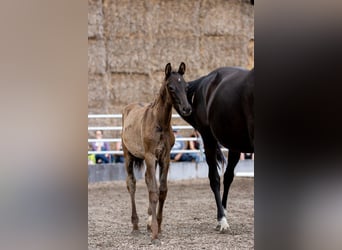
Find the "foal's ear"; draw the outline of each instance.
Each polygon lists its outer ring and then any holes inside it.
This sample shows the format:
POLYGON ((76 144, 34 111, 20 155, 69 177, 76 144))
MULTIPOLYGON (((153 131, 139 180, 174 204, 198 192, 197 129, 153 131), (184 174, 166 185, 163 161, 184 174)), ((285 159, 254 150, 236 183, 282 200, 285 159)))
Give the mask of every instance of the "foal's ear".
POLYGON ((182 75, 186 72, 185 71, 186 67, 184 62, 181 62, 180 66, 179 67, 178 73, 182 75))
POLYGON ((165 68, 165 77, 168 78, 170 76, 172 68, 171 70, 171 63, 168 63, 165 68))

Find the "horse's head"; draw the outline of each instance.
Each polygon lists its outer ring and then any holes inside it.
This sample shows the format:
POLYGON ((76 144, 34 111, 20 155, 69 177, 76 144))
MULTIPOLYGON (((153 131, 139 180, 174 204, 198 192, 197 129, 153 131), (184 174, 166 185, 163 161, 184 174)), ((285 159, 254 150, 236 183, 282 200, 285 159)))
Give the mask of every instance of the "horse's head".
POLYGON ((178 72, 173 72, 170 63, 167 64, 165 68, 165 80, 167 88, 167 91, 172 100, 173 105, 176 110, 183 116, 188 116, 191 114, 192 110, 191 106, 188 101, 186 92, 188 83, 184 80, 183 76, 185 72, 185 64, 182 62, 179 67, 178 72))

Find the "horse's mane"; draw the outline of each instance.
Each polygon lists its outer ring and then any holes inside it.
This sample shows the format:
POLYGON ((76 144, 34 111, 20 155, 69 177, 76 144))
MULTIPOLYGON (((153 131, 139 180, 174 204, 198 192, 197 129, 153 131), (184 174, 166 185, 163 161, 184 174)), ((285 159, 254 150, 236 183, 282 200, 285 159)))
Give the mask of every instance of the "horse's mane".
MULTIPOLYGON (((193 104, 193 97, 194 95, 197 90, 201 85, 203 78, 207 77, 208 75, 201 77, 198 79, 188 82, 188 86, 187 95, 188 101, 192 106, 193 104)), ((221 168, 221 164, 224 164, 225 160, 224 156, 221 150, 220 151, 220 146, 216 141, 216 145, 212 145, 216 147, 217 154, 216 155, 217 165, 220 169, 221 168)), ((196 129, 198 129, 196 126, 195 121, 190 117, 189 116, 188 119, 184 118, 196 129)))
POLYGON ((192 99, 194 94, 197 90, 200 85, 201 81, 204 77, 202 77, 193 81, 188 82, 188 86, 187 95, 188 101, 192 106, 192 99))
POLYGON ((197 84, 195 84, 194 80, 193 82, 189 82, 188 85, 187 97, 190 104, 192 104, 192 97, 197 88, 197 84))
POLYGON ((188 82, 188 88, 187 95, 189 103, 193 104, 192 103, 192 98, 195 92, 205 81, 202 80, 205 78, 215 76, 217 75, 216 70, 206 75, 201 77, 195 80, 188 82))

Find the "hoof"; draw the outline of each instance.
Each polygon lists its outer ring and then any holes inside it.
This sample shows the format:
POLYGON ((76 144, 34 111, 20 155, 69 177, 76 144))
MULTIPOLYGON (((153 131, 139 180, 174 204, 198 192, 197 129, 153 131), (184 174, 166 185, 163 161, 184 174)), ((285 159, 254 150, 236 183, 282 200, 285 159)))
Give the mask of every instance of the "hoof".
POLYGON ((221 229, 219 233, 222 234, 226 234, 230 232, 230 228, 228 227, 229 228, 225 228, 221 229))
POLYGON ((215 229, 216 231, 220 231, 218 232, 225 234, 223 233, 228 233, 230 230, 229 224, 228 223, 226 217, 222 217, 215 229))
POLYGON ((152 239, 151 242, 152 245, 160 246, 161 245, 161 241, 157 238, 156 239, 152 239))
POLYGON ((147 230, 150 231, 151 231, 152 219, 152 215, 149 215, 147 222, 147 230))

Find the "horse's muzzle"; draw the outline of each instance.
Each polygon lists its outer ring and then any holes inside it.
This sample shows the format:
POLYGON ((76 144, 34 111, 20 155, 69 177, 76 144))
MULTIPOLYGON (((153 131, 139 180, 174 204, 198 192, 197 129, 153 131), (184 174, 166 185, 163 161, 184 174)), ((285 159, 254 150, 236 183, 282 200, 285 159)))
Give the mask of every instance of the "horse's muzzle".
POLYGON ((183 107, 181 110, 182 115, 185 116, 189 116, 192 112, 192 110, 191 106, 187 106, 189 107, 183 107))

